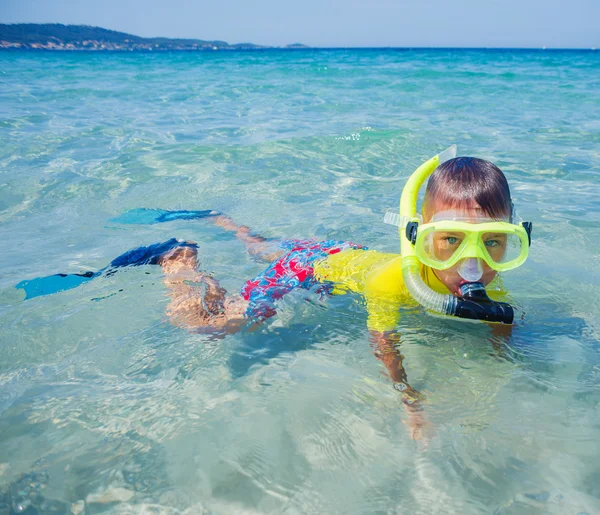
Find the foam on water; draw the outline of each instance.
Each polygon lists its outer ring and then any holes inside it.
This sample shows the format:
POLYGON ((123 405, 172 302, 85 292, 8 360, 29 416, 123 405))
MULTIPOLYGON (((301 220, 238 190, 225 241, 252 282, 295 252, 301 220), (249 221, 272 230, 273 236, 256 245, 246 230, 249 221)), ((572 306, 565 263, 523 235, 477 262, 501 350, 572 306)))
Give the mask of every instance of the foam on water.
POLYGON ((3 249, 0 296, 0 509, 71 510, 138 512, 145 509, 163 513, 571 513, 600 511, 598 460, 600 368, 600 185, 600 53, 584 52, 336 50, 332 51, 130 54, 0 52, 0 239, 3 249), (400 398, 371 352, 361 299, 348 296, 320 299, 296 291, 281 301, 279 316, 258 330, 217 341, 169 326, 164 312, 167 301, 159 270, 146 266, 99 278, 72 290, 23 302, 15 283, 43 275, 100 269, 125 250, 175 237, 199 241, 202 268, 212 272, 230 292, 262 269, 234 238, 202 220, 140 226, 111 224, 110 219, 131 208, 218 209, 271 238, 341 238, 393 253, 399 249, 395 228, 381 223, 387 208, 396 206, 404 180, 420 161, 457 142, 460 154, 489 158, 506 172, 521 217, 534 223, 530 261, 504 278, 521 316, 510 338, 493 333, 485 326, 434 318, 408 306, 400 324, 404 362, 411 385, 427 394, 427 413, 438 431, 426 450, 409 439, 400 398))

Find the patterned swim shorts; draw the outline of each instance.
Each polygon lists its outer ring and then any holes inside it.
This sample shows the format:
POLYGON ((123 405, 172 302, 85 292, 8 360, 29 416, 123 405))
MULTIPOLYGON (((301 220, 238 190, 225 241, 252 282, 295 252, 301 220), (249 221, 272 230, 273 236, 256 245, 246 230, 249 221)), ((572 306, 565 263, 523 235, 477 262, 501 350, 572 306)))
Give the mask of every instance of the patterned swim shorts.
POLYGON ((280 243, 280 247, 288 252, 272 263, 260 274, 254 279, 247 282, 240 292, 243 298, 250 302, 247 312, 249 317, 266 319, 275 315, 274 301, 281 298, 295 288, 309 289, 318 283, 314 276, 314 270, 313 265, 315 261, 347 249, 358 249, 367 250, 363 246, 347 242, 331 240, 324 241, 308 240, 285 240, 280 243))

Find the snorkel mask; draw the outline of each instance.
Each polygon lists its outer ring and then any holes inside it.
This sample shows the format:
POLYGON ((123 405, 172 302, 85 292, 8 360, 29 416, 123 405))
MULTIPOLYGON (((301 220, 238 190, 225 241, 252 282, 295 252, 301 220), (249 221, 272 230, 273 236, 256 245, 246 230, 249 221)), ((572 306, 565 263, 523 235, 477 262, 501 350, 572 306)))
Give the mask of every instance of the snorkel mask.
MULTIPOLYGON (((484 286, 481 282, 484 261, 491 269, 500 272, 510 270, 523 264, 527 257, 531 239, 531 223, 525 222, 518 224, 486 218, 466 218, 459 213, 451 211, 436 213, 429 223, 423 224, 417 212, 417 200, 420 187, 440 164, 456 156, 456 144, 422 164, 409 178, 401 196, 398 224, 401 243, 402 271, 405 284, 410 294, 427 309, 438 313, 470 319, 511 324, 514 318, 513 308, 507 303, 494 301, 488 297, 484 286), (457 271, 464 280, 459 288, 461 296, 437 293, 425 284, 420 274, 421 263, 435 270, 444 270, 457 266, 457 271)), ((387 223, 394 223, 393 217, 386 215, 387 223)))

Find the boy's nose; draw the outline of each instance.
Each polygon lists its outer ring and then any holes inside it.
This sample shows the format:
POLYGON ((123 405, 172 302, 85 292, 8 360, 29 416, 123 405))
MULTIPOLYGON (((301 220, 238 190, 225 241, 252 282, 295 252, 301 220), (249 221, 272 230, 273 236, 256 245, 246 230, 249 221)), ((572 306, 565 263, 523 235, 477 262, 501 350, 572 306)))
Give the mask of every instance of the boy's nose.
POLYGON ((466 258, 459 263, 458 272, 461 277, 467 281, 471 282, 475 282, 480 280, 483 275, 483 267, 480 258, 466 258))

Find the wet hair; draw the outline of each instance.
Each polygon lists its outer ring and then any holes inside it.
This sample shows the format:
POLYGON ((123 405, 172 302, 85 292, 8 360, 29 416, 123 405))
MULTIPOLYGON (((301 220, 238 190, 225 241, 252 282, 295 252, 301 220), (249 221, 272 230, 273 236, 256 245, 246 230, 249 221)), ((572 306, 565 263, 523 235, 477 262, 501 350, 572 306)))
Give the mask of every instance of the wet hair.
POLYGON ((433 203, 443 203, 450 208, 463 209, 474 209, 478 207, 491 218, 500 220, 510 218, 512 214, 512 203, 508 183, 502 171, 495 165, 488 161, 472 157, 457 157, 440 164, 430 177, 427 186, 425 198, 425 209, 433 203))

